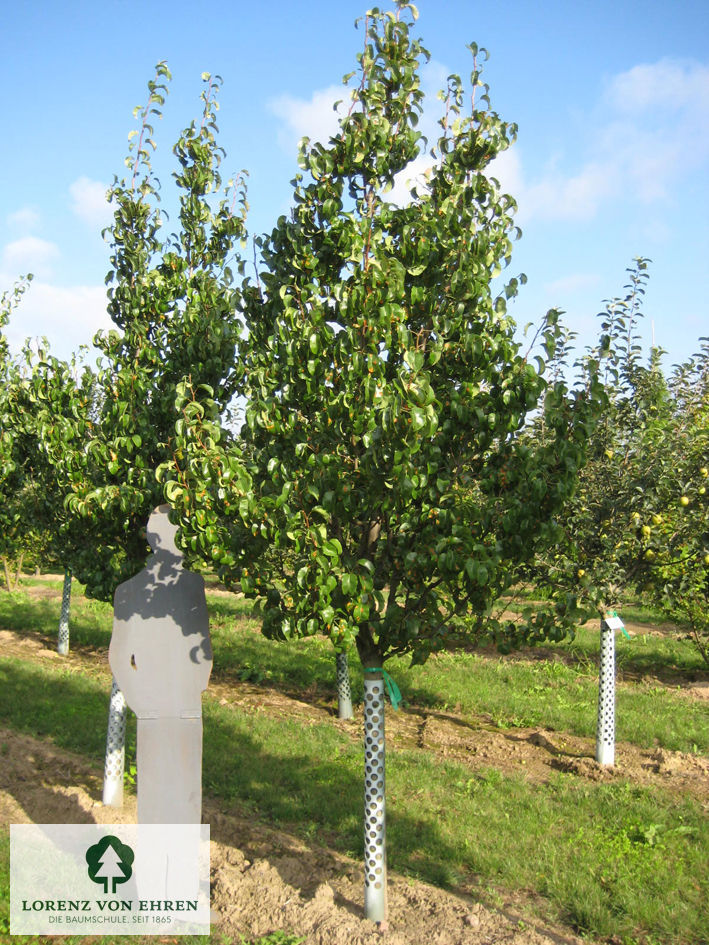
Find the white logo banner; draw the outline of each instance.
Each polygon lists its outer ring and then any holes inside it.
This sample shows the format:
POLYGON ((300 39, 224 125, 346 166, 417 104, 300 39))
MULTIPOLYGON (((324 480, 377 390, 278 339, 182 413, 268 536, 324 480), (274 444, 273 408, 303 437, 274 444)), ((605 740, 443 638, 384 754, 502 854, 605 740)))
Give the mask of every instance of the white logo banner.
POLYGON ((40 825, 31 824, 10 826, 10 934, 58 935, 209 934, 210 912, 209 884, 210 880, 209 826, 184 824, 166 825, 40 825))

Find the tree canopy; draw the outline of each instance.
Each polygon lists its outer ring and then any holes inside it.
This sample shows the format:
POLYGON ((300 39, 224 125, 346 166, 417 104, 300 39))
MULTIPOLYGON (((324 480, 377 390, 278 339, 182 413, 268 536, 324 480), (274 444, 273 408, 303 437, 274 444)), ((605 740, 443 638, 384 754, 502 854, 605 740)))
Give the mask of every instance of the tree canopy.
POLYGON ((562 378, 548 378, 544 357, 553 357, 561 334, 556 311, 545 317, 534 353, 523 349, 507 307, 525 278, 497 281, 513 250, 515 203, 492 176, 491 161, 513 141, 517 130, 494 113, 480 71, 485 52, 471 45, 473 68, 468 89, 458 75, 450 75, 441 95, 440 135, 429 151, 417 127, 424 102, 418 72, 429 54, 411 33, 414 9, 402 2, 394 13, 371 12, 364 20, 364 43, 357 70, 344 78, 350 104, 328 143, 302 141, 291 209, 260 242, 262 264, 256 281, 244 284, 241 313, 246 329, 237 348, 246 423, 238 438, 221 422, 217 385, 204 385, 192 376, 180 388, 175 460, 161 470, 187 547, 210 562, 224 579, 258 600, 265 634, 286 639, 324 632, 339 650, 355 644, 365 665, 379 666, 390 654, 410 652, 420 660, 442 645, 457 619, 467 615, 474 634, 491 633, 501 644, 562 634, 576 612, 572 594, 522 623, 490 619, 490 606, 516 579, 518 566, 558 535, 553 515, 571 493, 602 395, 593 367, 585 390, 569 390, 562 378), (422 156, 428 155, 429 171, 411 185, 410 200, 403 206, 391 202, 392 186, 422 156), (552 438, 536 445, 523 435, 530 415, 543 410, 552 438))
POLYGON ((239 269, 238 245, 244 234, 246 203, 243 175, 224 183, 219 169, 223 154, 217 143, 217 95, 222 79, 203 73, 202 116, 185 128, 172 150, 176 158, 177 230, 169 233, 167 216, 160 210, 160 183, 153 171, 150 153, 157 147, 152 123, 164 107, 170 76, 166 63, 160 63, 148 87, 148 102, 135 110, 140 124, 131 135, 127 178, 116 178, 109 194, 114 206, 114 222, 105 233, 111 246, 111 271, 107 274, 108 310, 116 328, 95 338, 102 357, 98 365, 96 413, 84 448, 66 451, 63 461, 70 515, 90 523, 93 539, 74 555, 70 566, 91 595, 110 600, 117 585, 141 568, 149 552, 144 529, 151 511, 163 501, 163 490, 156 478, 156 468, 173 457, 176 389, 186 374, 213 388, 220 412, 226 412, 235 392, 227 378, 233 365, 239 325, 234 316, 239 304, 239 292, 233 285, 232 267, 239 269))

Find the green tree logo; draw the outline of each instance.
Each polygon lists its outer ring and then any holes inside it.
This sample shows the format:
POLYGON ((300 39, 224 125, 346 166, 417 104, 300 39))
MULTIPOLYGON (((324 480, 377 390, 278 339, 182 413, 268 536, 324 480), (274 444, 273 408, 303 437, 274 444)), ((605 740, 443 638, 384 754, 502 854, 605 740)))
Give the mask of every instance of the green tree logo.
POLYGON ((87 849, 86 856, 89 877, 94 883, 103 884, 104 893, 115 893, 117 885, 127 882, 132 874, 132 866, 135 855, 131 847, 121 842, 116 836, 107 835, 96 844, 87 849))

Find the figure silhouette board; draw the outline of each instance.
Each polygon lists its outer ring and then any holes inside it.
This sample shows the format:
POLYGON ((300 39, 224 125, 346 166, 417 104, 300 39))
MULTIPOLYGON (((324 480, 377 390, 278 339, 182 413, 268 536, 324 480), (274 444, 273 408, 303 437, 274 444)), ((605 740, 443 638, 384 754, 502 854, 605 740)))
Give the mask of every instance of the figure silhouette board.
POLYGON ((139 823, 201 823, 202 726, 201 697, 207 686, 212 666, 212 654, 203 577, 183 569, 183 556, 175 544, 176 528, 168 519, 169 506, 159 506, 148 520, 147 537, 153 553, 142 571, 118 587, 115 593, 113 633, 109 650, 109 662, 116 682, 137 717, 137 773, 138 817, 139 823))

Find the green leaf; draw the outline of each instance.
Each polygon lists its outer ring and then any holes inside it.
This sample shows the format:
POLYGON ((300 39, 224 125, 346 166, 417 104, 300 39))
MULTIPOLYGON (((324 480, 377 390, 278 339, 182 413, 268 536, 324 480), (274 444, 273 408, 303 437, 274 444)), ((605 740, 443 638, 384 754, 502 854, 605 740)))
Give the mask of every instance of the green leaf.
POLYGON ((353 609, 352 616, 356 623, 362 623, 368 619, 370 614, 370 608, 368 604, 360 603, 358 602, 353 609))
POLYGON ((322 550, 325 555, 332 557, 340 556, 342 553, 342 546, 340 542, 337 538, 327 540, 323 543, 322 550))
POLYGON ((327 605, 321 609, 320 614, 321 618, 325 624, 329 624, 333 622, 334 616, 334 610, 331 605, 327 605))
POLYGON ((420 372, 424 364, 425 356, 423 352, 418 350, 407 350, 404 354, 404 359, 406 362, 414 372, 420 372))

